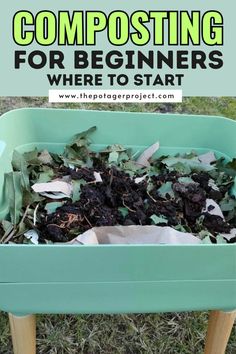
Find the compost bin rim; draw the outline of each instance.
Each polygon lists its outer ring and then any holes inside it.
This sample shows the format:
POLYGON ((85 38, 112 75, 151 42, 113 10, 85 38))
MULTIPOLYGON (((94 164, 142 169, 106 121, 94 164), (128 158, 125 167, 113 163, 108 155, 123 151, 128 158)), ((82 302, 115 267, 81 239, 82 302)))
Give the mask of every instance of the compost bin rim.
POLYGON ((174 117, 184 118, 185 117, 196 117, 198 118, 219 119, 234 123, 236 124, 236 122, 233 118, 223 117, 225 116, 195 114, 179 113, 165 113, 147 112, 125 111, 120 111, 102 110, 84 109, 68 108, 46 107, 22 107, 24 108, 19 108, 13 109, 4 113, 0 116, 0 119, 4 118, 9 114, 13 112, 22 111, 28 111, 32 110, 37 111, 43 110, 50 111, 63 111, 67 112, 70 111, 91 112, 102 113, 127 114, 144 115, 142 114, 153 116, 159 116, 167 118, 174 117))
POLYGON ((232 247, 236 248, 236 243, 234 244, 203 244, 205 243, 199 244, 145 244, 98 244, 100 245, 94 244, 89 245, 77 244, 65 244, 61 243, 63 244, 41 244, 37 245, 29 244, 0 244, 0 248, 12 248, 16 247, 17 248, 22 247, 26 248, 26 247, 35 249, 42 248, 61 248, 63 247, 70 248, 74 247, 79 248, 111 248, 109 247, 116 248, 128 248, 135 247, 133 248, 148 247, 156 247, 154 248, 160 247, 177 248, 175 247, 182 248, 186 248, 184 247, 192 248, 199 247, 197 248, 204 247, 209 247, 213 248, 218 247, 223 248, 232 247))

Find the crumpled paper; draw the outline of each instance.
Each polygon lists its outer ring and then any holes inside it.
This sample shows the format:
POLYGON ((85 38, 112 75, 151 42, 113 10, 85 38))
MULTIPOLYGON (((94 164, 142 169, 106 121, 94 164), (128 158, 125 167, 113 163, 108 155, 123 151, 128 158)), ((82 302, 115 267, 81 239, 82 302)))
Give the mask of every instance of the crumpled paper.
POLYGON ((229 239, 236 237, 236 228, 232 229, 230 232, 230 233, 226 234, 224 233, 220 235, 222 236, 228 240, 229 241, 231 240, 229 239))
POLYGON ((44 183, 35 183, 32 187, 33 191, 35 192, 52 199, 59 199, 68 198, 70 197, 72 192, 72 188, 71 184, 61 180, 55 180, 50 182, 44 183))
POLYGON ((129 226, 115 226, 95 227, 90 229, 69 242, 69 244, 97 245, 100 244, 176 244, 200 244, 201 240, 195 236, 190 233, 186 233, 178 231, 170 227, 164 227, 152 225, 150 226, 140 226, 133 225, 129 226))
POLYGON ((203 212, 207 212, 212 215, 220 216, 223 220, 225 220, 224 216, 221 210, 219 205, 212 199, 206 199, 206 205, 204 209, 203 207, 203 212))
POLYGON ((150 146, 145 150, 143 152, 138 158, 136 161, 137 166, 138 165, 145 166, 147 167, 150 166, 149 160, 159 148, 161 143, 157 142, 150 146))

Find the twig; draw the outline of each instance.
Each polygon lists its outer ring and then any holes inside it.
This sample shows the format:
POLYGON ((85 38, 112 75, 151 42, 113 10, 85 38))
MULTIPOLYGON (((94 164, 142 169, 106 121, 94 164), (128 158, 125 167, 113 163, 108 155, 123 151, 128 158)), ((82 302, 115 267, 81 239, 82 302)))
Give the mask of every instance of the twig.
POLYGON ((148 195, 156 204, 157 200, 155 200, 150 194, 148 190, 147 192, 148 195))
POLYGON ((16 231, 16 228, 14 227, 10 234, 8 236, 2 243, 5 244, 10 241, 10 240, 14 235, 16 231))
MULTIPOLYGON (((15 225, 13 229, 6 238, 5 234, 0 241, 0 243, 3 243, 4 244, 8 242, 9 240, 10 242, 11 237, 12 239, 17 229, 17 228, 15 225)), ((20 222, 19 225, 23 223, 25 219, 25 218, 27 215, 29 207, 29 204, 26 208, 26 209, 20 222)))
POLYGON ((33 221, 34 227, 36 225, 37 219, 37 212, 39 205, 39 203, 38 203, 34 211, 34 216, 33 221))
POLYGON ((109 175, 112 177, 110 177, 109 186, 111 186, 113 179, 113 171, 111 168, 109 171, 109 175))
POLYGON ((27 215, 28 211, 30 205, 27 205, 26 209, 20 222, 20 224, 23 223, 27 215))
POLYGON ((132 212, 136 212, 136 210, 133 210, 126 205, 124 201, 124 199, 122 199, 122 203, 124 207, 128 209, 128 210, 132 212))
POLYGON ((92 229, 93 226, 92 225, 86 216, 85 214, 84 217, 92 229))

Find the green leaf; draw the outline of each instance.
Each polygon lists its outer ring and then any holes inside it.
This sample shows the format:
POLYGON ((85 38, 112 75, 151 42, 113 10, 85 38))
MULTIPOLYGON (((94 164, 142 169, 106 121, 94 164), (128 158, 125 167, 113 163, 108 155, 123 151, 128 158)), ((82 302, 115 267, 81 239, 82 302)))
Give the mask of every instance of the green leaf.
POLYGON ((228 212, 234 210, 236 207, 236 200, 232 198, 228 195, 220 202, 220 207, 223 212, 228 212))
POLYGON ((74 136, 72 142, 71 146, 72 145, 75 144, 79 144, 80 147, 80 143, 82 139, 86 139, 89 135, 96 131, 97 127, 95 126, 92 127, 87 130, 81 132, 75 135, 74 136))
MULTIPOLYGON (((222 235, 221 236, 220 234, 216 236, 216 243, 219 244, 226 244, 227 242, 222 235)), ((205 244, 212 244, 210 237, 211 236, 212 238, 212 235, 210 234, 208 235, 201 241, 205 244)))
POLYGON ((41 202, 46 199, 45 198, 41 196, 37 193, 29 191, 24 189, 22 198, 23 200, 22 204, 25 208, 28 205, 30 205, 36 202, 41 202))
POLYGON ((6 239, 8 235, 11 235, 9 234, 13 231, 14 227, 12 223, 7 220, 3 220, 1 223, 2 228, 4 232, 3 236, 2 234, 1 237, 2 235, 1 240, 2 240, 6 239))
POLYGON ((99 152, 101 158, 105 161, 108 159, 108 163, 113 164, 113 163, 117 165, 121 164, 120 168, 124 169, 124 163, 126 162, 130 162, 130 157, 131 151, 130 149, 126 149, 123 145, 115 144, 111 145, 106 147, 106 148, 99 152))
POLYGON ((54 172, 53 169, 47 166, 43 166, 42 170, 43 171, 39 173, 38 178, 36 182, 37 183, 46 183, 52 180, 54 176, 54 172))
POLYGON ((28 228, 22 219, 18 225, 17 230, 17 231, 14 236, 17 237, 21 235, 25 232, 26 232, 28 228))
POLYGON ((196 184, 196 182, 190 177, 179 177, 178 180, 179 183, 188 185, 189 184, 196 184))
POLYGON ((12 160, 12 166, 15 171, 17 171, 21 172, 21 179, 22 187, 25 189, 30 189, 29 178, 27 167, 27 163, 23 155, 16 150, 14 150, 12 160))
POLYGON ((9 205, 9 209, 11 220, 14 226, 15 225, 19 222, 22 205, 22 193, 21 178, 22 180, 21 172, 12 172, 5 174, 6 188, 6 189, 9 205))
POLYGON ((64 150, 63 156, 63 160, 66 166, 68 166, 71 164, 75 166, 87 166, 87 163, 89 159, 90 150, 89 152, 88 146, 90 145, 90 141, 88 138, 89 135, 96 130, 95 126, 87 130, 82 132, 75 135, 71 143, 66 146, 64 150))
POLYGON ((12 223, 7 220, 3 220, 2 223, 3 230, 7 233, 10 233, 12 231, 13 227, 12 223))
POLYGON ((132 176, 136 173, 135 172, 139 171, 143 168, 139 168, 141 167, 137 165, 135 161, 129 160, 128 161, 121 163, 120 167, 121 167, 122 170, 128 173, 132 176))
POLYGON ((125 161, 129 161, 130 157, 129 156, 126 152, 121 152, 120 154, 119 152, 119 157, 118 161, 119 163, 123 161, 124 162, 125 161))
POLYGON ((50 202, 45 205, 45 209, 47 212, 47 214, 51 214, 55 212, 57 208, 61 207, 64 203, 65 202, 50 202))
POLYGON ((203 224, 205 216, 204 215, 200 215, 195 221, 195 226, 196 230, 200 231, 199 232, 203 230, 204 227, 203 224))
POLYGON ((78 151, 76 145, 74 149, 72 146, 66 146, 62 157, 63 161, 65 156, 67 159, 74 160, 78 159, 78 156, 79 152, 81 149, 78 151))
POLYGON ((181 174, 190 174, 191 172, 191 168, 186 164, 179 162, 167 168, 171 171, 173 171, 173 170, 181 174))
POLYGON ((236 158, 234 158, 234 159, 223 166, 221 170, 230 176, 235 177, 236 177, 236 158))
POLYGON ((191 151, 191 152, 184 154, 183 157, 187 159, 194 159, 195 157, 195 160, 198 156, 196 152, 195 151, 191 151))
POLYGON ((74 159, 63 157, 63 162, 65 167, 67 167, 71 168, 73 165, 73 169, 75 167, 87 167, 87 163, 82 160, 74 158, 74 159))
POLYGON ((113 144, 113 145, 108 146, 104 149, 101 151, 100 152, 100 153, 104 153, 119 152, 125 152, 127 149, 122 145, 117 144, 113 144))
POLYGON ((72 189, 73 187, 72 196, 72 202, 75 202, 80 200, 81 188, 81 187, 87 183, 84 179, 79 179, 81 180, 72 180, 72 189))
POLYGON ((225 196, 220 202, 220 207, 221 209, 224 214, 225 218, 227 222, 232 221, 230 220, 235 219, 236 213, 236 199, 231 197, 227 192, 225 196))
POLYGON ((236 172, 236 159, 235 157, 232 161, 228 162, 226 166, 232 169, 236 172))
POLYGON ((38 150, 36 149, 33 150, 25 153, 24 152, 23 156, 28 165, 32 165, 39 166, 43 163, 38 159, 38 150))
POLYGON ((186 229, 183 225, 179 224, 175 226, 172 227, 176 230, 182 232, 188 232, 188 230, 186 230, 186 229))
POLYGON ((56 153, 52 153, 50 152, 51 157, 52 155, 53 160, 56 164, 60 164, 59 165, 63 163, 63 161, 61 157, 57 154, 56 153))
POLYGON ((222 235, 217 235, 216 238, 217 244, 226 244, 227 242, 222 235))
POLYGON ((166 198, 167 194, 172 198, 174 198, 174 192, 172 188, 172 182, 168 182, 170 181, 163 183, 161 187, 158 189, 158 193, 161 197, 166 198))
POLYGON ((168 220, 163 216, 158 216, 154 214, 149 218, 153 221, 153 222, 155 225, 160 224, 167 224, 168 222, 168 220))
POLYGON ((43 152, 42 150, 38 156, 39 161, 43 164, 45 165, 47 164, 51 164, 53 161, 52 157, 48 151, 47 150, 43 150, 43 152))
POLYGON ((202 241, 203 244, 212 244, 211 240, 209 236, 206 236, 202 241))
POLYGON ((88 148, 90 141, 88 138, 88 135, 95 131, 97 127, 93 127, 85 131, 80 133, 74 136, 72 143, 66 146, 63 153, 62 158, 64 162, 64 165, 68 167, 71 165, 81 167, 85 167, 92 166, 92 161, 89 155, 90 155, 91 151, 88 148))
POLYGON ((109 163, 113 163, 118 164, 119 153, 115 151, 114 151, 110 153, 109 156, 108 161, 109 163))
POLYGON ((216 165, 217 169, 222 172, 223 172, 228 175, 234 177, 236 177, 236 158, 235 158, 231 161, 225 164, 225 160, 226 159, 222 158, 218 160, 217 159, 216 165))
POLYGON ((162 162, 168 167, 172 167, 176 166, 176 164, 180 163, 184 165, 187 169, 187 166, 190 170, 199 172, 202 171, 210 171, 214 169, 215 167, 209 164, 201 163, 197 158, 193 158, 189 159, 180 157, 169 157, 162 160, 162 162))
POLYGON ((147 192, 151 192, 154 188, 154 185, 151 179, 149 179, 147 185, 147 192))
POLYGON ((119 207, 118 209, 121 214, 122 214, 123 218, 124 218, 128 215, 128 211, 129 212, 127 208, 123 207, 119 207))
POLYGON ((4 242, 11 233, 12 237, 14 232, 14 227, 12 223, 7 220, 3 220, 0 224, 0 243, 4 242))
POLYGON ((210 237, 214 237, 213 236, 209 231, 205 230, 201 230, 198 234, 199 238, 202 240, 206 239, 208 237, 210 241, 210 237))

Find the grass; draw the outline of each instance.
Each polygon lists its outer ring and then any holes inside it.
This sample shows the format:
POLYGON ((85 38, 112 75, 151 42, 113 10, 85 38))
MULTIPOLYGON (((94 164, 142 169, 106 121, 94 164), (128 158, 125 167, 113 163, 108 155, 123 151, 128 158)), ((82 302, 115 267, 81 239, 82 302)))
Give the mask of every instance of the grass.
MULTIPOLYGON (((41 315, 37 317, 37 340, 38 354, 96 354, 100 353, 111 354, 201 354, 203 350, 208 318, 208 312, 186 312, 184 313, 121 315, 41 315)), ((0 115, 11 109, 23 107, 54 107, 109 110, 136 111, 161 112, 220 115, 236 119, 236 98, 185 98, 181 104, 59 104, 49 104, 46 98, 36 98, 22 97, 16 98, 8 97, 0 99, 0 115)), ((12 349, 7 315, 0 312, 0 354, 12 354, 12 349)), ((231 335, 226 354, 236 354, 236 330, 234 329, 231 335)))
MULTIPOLYGON (((184 313, 121 315, 83 315, 79 316, 71 315, 40 315, 37 319, 37 340, 38 354, 76 354, 80 353, 93 354, 139 354, 143 353, 152 354, 199 354, 203 353, 208 317, 206 312, 186 312, 184 313)), ((7 318, 5 314, 1 313, 0 318, 0 354, 12 354, 11 342, 7 318)), ((226 354, 234 354, 236 351, 236 331, 234 330, 231 335, 226 354)))
POLYGON ((221 98, 209 97, 198 97, 184 98, 182 103, 169 103, 163 104, 149 103, 145 104, 139 103, 131 104, 99 103, 75 104, 71 103, 63 104, 58 103, 56 104, 49 103, 47 98, 35 97, 8 97, 0 99, 0 115, 7 111, 13 109, 25 107, 40 107, 63 108, 93 109, 102 110, 109 110, 149 112, 166 113, 183 113, 194 114, 215 115, 228 117, 236 120, 236 98, 226 97, 221 98))

